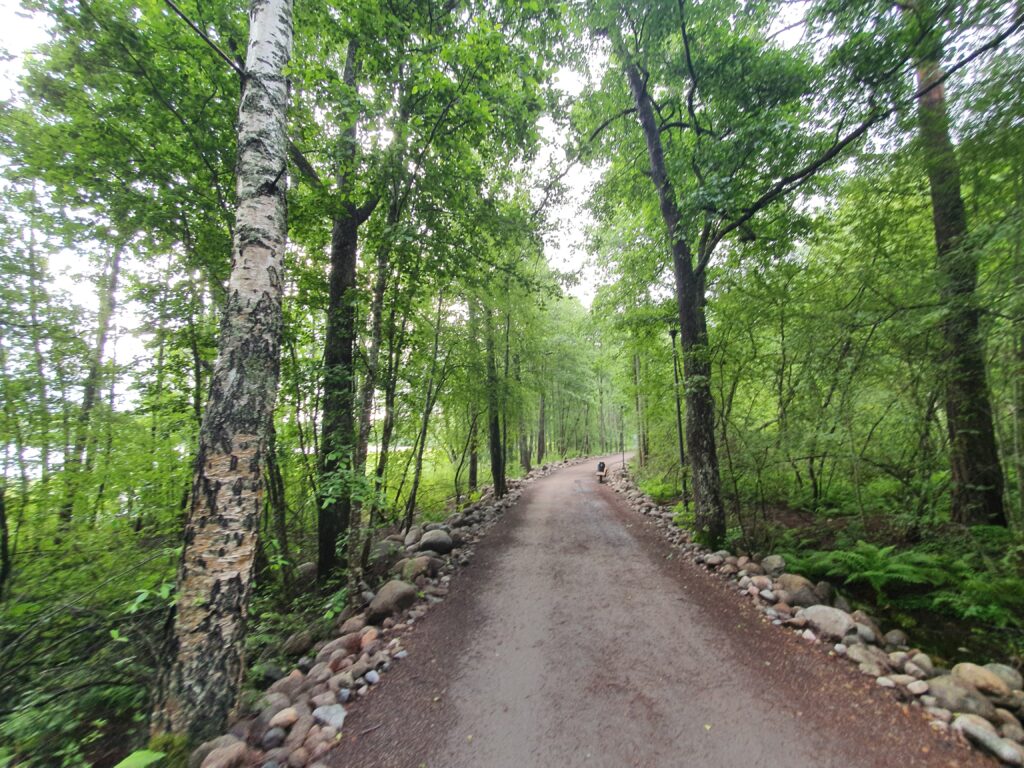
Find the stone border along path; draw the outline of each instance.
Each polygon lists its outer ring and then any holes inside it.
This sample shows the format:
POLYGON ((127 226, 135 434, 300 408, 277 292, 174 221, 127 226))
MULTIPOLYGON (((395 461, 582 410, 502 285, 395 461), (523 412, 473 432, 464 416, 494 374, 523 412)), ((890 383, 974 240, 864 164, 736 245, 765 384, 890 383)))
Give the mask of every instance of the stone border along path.
POLYGON ((486 490, 479 501, 448 517, 443 524, 414 525, 406 535, 395 534, 378 543, 377 551, 383 556, 401 556, 389 569, 397 577, 381 586, 377 593, 364 593, 362 612, 345 611, 339 618, 334 639, 313 644, 310 634, 300 630, 283 644, 298 653, 309 649, 316 657, 300 659, 295 669, 273 681, 252 712, 246 712, 232 724, 229 733, 203 743, 190 755, 189 768, 328 768, 321 761, 342 737, 347 710, 361 698, 367 696, 393 664, 407 657, 400 638, 435 604, 445 599, 452 574, 472 561, 474 545, 518 499, 529 484, 563 467, 579 464, 588 459, 575 459, 541 465, 522 479, 509 479, 506 497, 495 501, 492 490, 486 490))
POLYGON ((758 561, 745 556, 737 557, 724 550, 712 552, 691 541, 690 533, 674 525, 672 512, 654 502, 638 488, 625 469, 612 472, 608 484, 625 498, 636 511, 651 518, 671 544, 700 565, 734 583, 738 591, 760 605, 766 619, 774 625, 792 630, 808 642, 827 648, 829 656, 857 664, 861 672, 875 678, 877 685, 890 690, 913 707, 922 707, 936 732, 950 733, 1011 766, 1024 766, 1024 730, 1019 719, 1024 716, 1024 681, 1020 672, 1006 665, 959 663, 951 671, 936 666, 927 655, 911 647, 908 636, 898 628, 883 634, 876 621, 862 611, 850 611, 850 605, 825 582, 814 584, 803 576, 785 572, 785 559, 775 554, 758 561))

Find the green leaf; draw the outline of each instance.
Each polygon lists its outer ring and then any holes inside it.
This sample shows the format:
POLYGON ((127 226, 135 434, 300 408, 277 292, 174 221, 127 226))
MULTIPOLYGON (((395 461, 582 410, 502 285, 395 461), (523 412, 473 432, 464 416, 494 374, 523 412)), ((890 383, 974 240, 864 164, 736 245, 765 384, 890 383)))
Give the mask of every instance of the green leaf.
POLYGON ((165 753, 146 750, 139 750, 132 753, 123 760, 114 766, 114 768, 144 768, 147 766, 155 765, 165 757, 165 753))

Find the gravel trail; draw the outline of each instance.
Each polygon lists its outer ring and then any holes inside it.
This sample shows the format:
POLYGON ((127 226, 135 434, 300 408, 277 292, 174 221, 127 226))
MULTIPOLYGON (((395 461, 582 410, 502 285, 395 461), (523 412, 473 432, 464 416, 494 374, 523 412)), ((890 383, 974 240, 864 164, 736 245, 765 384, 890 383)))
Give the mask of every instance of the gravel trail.
POLYGON ((885 766, 993 766, 997 764, 933 734, 922 716, 876 687, 849 665, 764 622, 759 612, 716 577, 675 556, 657 530, 593 475, 596 459, 537 480, 479 545, 473 563, 453 579, 449 599, 432 609, 403 640, 410 653, 350 715, 342 744, 327 756, 336 768, 605 768, 642 767, 773 768, 869 768, 885 766))

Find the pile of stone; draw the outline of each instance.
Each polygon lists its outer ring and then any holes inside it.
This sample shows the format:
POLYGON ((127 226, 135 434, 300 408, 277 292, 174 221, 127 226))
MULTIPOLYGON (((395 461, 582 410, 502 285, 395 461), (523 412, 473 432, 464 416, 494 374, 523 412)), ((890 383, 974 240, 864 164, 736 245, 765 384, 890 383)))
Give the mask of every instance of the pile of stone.
POLYGON ((869 614, 855 609, 825 581, 814 583, 799 574, 786 572, 786 562, 781 556, 771 555, 759 560, 722 550, 713 552, 693 543, 688 532, 675 525, 674 514, 645 495, 624 471, 611 478, 612 487, 625 496, 635 510, 651 518, 671 542, 698 564, 732 582, 739 593, 756 602, 765 616, 774 625, 794 631, 808 642, 822 645, 833 656, 856 664, 861 672, 914 707, 921 707, 936 730, 952 732, 1011 766, 1024 766, 1024 681, 1019 671, 1007 665, 959 663, 949 670, 936 665, 928 655, 913 647, 905 632, 895 628, 885 632, 869 614))
POLYGON ((300 657, 290 673, 270 665, 262 668, 267 688, 251 708, 232 724, 229 733, 202 744, 190 755, 189 768, 325 768, 324 758, 342 736, 348 707, 369 694, 393 664, 408 657, 401 640, 426 613, 430 606, 446 598, 453 572, 471 563, 474 553, 473 546, 519 497, 529 483, 579 459, 542 465, 529 473, 523 480, 509 480, 507 495, 495 501, 492 491, 484 487, 481 499, 442 522, 413 526, 407 533, 390 535, 374 547, 374 557, 384 563, 391 578, 376 591, 361 594, 361 609, 348 609, 338 617, 332 637, 318 640, 309 629, 298 630, 283 643, 281 651, 287 656, 300 657))

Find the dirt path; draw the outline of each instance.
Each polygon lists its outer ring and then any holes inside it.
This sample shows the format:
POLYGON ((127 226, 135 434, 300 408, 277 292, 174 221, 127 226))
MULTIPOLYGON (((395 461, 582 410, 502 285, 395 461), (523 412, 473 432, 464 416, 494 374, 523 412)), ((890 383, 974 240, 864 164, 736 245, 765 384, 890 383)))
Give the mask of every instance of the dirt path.
POLYGON ((871 684, 850 665, 830 659, 791 634, 767 625, 753 608, 714 576, 671 556, 671 550, 646 519, 630 511, 610 488, 596 484, 591 463, 567 468, 535 483, 479 546, 476 561, 454 579, 449 600, 431 610, 404 642, 411 654, 350 714, 343 743, 329 755, 337 768, 528 768, 704 766, 710 768, 928 766, 995 766, 993 762, 934 736, 923 718, 871 684))

